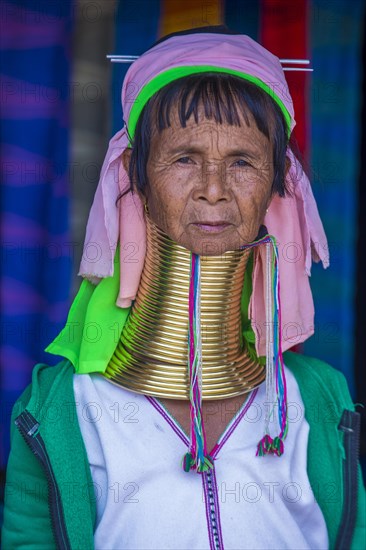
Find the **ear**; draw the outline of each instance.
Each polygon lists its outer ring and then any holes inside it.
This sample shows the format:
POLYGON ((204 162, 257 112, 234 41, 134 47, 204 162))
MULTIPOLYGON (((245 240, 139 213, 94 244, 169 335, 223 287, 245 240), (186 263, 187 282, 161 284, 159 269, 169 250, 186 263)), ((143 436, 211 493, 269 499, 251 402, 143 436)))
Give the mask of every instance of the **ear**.
POLYGON ((286 156, 285 163, 285 178, 287 177, 289 170, 291 166, 291 162, 290 158, 286 156))
POLYGON ((131 158, 132 150, 133 149, 128 147, 123 151, 122 156, 122 163, 124 168, 127 173, 128 175, 129 173, 129 169, 131 158))
MULTIPOLYGON (((121 155, 122 165, 128 176, 129 176, 129 170, 131 159, 132 152, 132 148, 126 148, 121 155)), ((140 192, 138 188, 137 189, 136 181, 133 181, 132 184, 131 188, 133 189, 133 192, 138 194, 143 203, 145 203, 146 199, 144 195, 140 192)), ((120 171, 120 178, 122 177, 120 171)))

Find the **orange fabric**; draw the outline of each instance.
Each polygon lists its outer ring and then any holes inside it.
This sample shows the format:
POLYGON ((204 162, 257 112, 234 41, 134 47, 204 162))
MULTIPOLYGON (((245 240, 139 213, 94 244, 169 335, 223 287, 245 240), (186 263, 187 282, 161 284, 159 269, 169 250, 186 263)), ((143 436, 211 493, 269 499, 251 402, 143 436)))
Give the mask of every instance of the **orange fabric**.
POLYGON ((212 0, 205 2, 197 2, 197 0, 163 0, 161 5, 162 11, 159 33, 160 36, 190 28, 223 24, 223 2, 220 0, 212 0))

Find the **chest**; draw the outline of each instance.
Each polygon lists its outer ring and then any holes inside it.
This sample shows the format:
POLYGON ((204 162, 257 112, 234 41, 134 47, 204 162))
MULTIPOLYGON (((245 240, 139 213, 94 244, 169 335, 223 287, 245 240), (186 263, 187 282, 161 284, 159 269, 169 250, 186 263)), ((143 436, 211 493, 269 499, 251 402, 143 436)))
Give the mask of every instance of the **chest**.
MULTIPOLYGON (((207 447, 209 451, 214 447, 218 440, 225 430, 230 422, 235 418, 242 407, 247 400, 248 394, 243 395, 232 398, 208 401, 203 401, 202 406, 202 416, 204 424, 206 436, 207 447)), ((177 422, 181 427, 189 439, 190 436, 190 406, 188 401, 183 401, 168 399, 158 399, 169 413, 177 422)))
MULTIPOLYGON (((189 403, 176 404, 132 393, 98 378, 81 375, 75 382, 75 398, 79 405, 77 409, 79 422, 86 448, 97 498, 97 517, 94 538, 96 548, 157 549, 210 548, 215 550, 245 548, 292 548, 295 539, 297 548, 327 548, 327 532, 323 517, 311 491, 306 469, 307 439, 308 428, 305 422, 296 422, 286 443, 286 453, 281 457, 255 457, 256 445, 263 432, 264 420, 261 410, 266 398, 264 388, 240 399, 203 403, 209 451, 219 437, 219 443, 213 451, 214 469, 209 473, 184 472, 181 463, 189 442, 189 403), (96 417, 87 414, 97 406, 99 411, 96 417), (244 404, 235 416, 240 403, 244 404)), ((291 398, 301 402, 299 396, 289 387, 291 398)))

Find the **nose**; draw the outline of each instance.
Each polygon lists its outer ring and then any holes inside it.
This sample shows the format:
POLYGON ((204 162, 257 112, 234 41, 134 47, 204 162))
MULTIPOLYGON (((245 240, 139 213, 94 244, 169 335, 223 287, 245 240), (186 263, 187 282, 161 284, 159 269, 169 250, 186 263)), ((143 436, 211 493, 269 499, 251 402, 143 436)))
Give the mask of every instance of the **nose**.
POLYGON ((195 187, 193 195, 194 200, 204 200, 211 204, 214 204, 220 201, 230 201, 230 192, 226 176, 225 164, 213 163, 205 163, 202 168, 201 177, 200 179, 195 187))

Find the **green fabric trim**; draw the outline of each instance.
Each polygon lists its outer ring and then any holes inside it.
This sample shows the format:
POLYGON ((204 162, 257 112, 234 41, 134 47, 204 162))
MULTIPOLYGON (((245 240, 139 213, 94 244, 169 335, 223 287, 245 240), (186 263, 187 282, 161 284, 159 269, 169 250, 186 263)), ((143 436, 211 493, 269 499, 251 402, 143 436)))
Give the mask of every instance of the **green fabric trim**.
POLYGON ((3 548, 22 548, 32 550, 43 548, 56 548, 51 524, 48 500, 48 488, 44 471, 39 461, 28 447, 14 424, 14 419, 26 409, 40 422, 39 432, 45 443, 48 455, 61 495, 61 500, 71 548, 90 550, 94 549, 94 533, 96 517, 96 502, 93 482, 88 459, 78 420, 73 389, 73 378, 74 370, 69 361, 63 361, 52 367, 40 363, 33 368, 32 382, 17 401, 12 411, 11 432, 11 450, 7 470, 7 487, 4 511, 3 548))
MULTIPOLYGON (((44 350, 51 354, 67 358, 73 365, 77 373, 82 374, 97 372, 104 372, 114 352, 131 308, 121 308, 116 305, 120 282, 120 273, 119 254, 117 249, 115 259, 113 276, 101 280, 97 286, 84 279, 70 309, 65 327, 49 346, 44 350)), ((253 254, 251 254, 246 269, 241 300, 241 312, 243 331, 243 338, 246 343, 251 357, 258 360, 261 364, 265 364, 265 357, 256 358, 255 337, 248 315, 249 302, 252 291, 253 254)))
MULTIPOLYGON (((158 74, 143 86, 136 98, 133 104, 129 115, 128 126, 129 135, 133 139, 135 132, 137 122, 142 111, 149 99, 158 91, 166 85, 175 80, 193 74, 198 74, 206 72, 213 72, 230 74, 244 79, 255 84, 268 94, 277 104, 280 108, 284 116, 288 129, 288 138, 291 133, 291 117, 286 107, 280 98, 270 86, 257 77, 237 70, 227 68, 208 65, 198 65, 194 66, 184 66, 174 67, 158 74)), ((128 146, 131 147, 131 141, 128 146)))
MULTIPOLYGON (((305 416, 311 428, 309 433, 307 470, 312 489, 324 516, 328 528, 329 544, 330 548, 334 548, 342 513, 344 495, 343 478, 343 461, 345 457, 343 442, 343 433, 337 428, 344 409, 354 410, 354 406, 349 393, 347 383, 343 374, 322 361, 288 351, 284 355, 284 362, 294 375, 300 389, 305 409, 305 416), (332 450, 324 453, 324 448, 332 450)), ((366 524, 366 496, 360 471, 358 491, 358 514, 351 548, 355 550, 364 547, 366 524)))
POLYGON ((65 327, 52 343, 44 350, 49 353, 66 357, 73 365, 77 373, 81 374, 105 371, 118 343, 122 330, 131 308, 120 308, 116 304, 119 291, 120 277, 119 255, 118 250, 115 256, 114 273, 112 277, 105 278, 96 286, 86 280, 83 281, 71 307, 65 327))
POLYGON ((88 305, 91 300, 95 287, 88 281, 84 279, 81 284, 80 288, 70 308, 66 324, 64 328, 55 339, 54 341, 49 344, 45 351, 51 354, 63 356, 69 360, 78 371, 81 344, 83 339, 83 332, 88 305))

